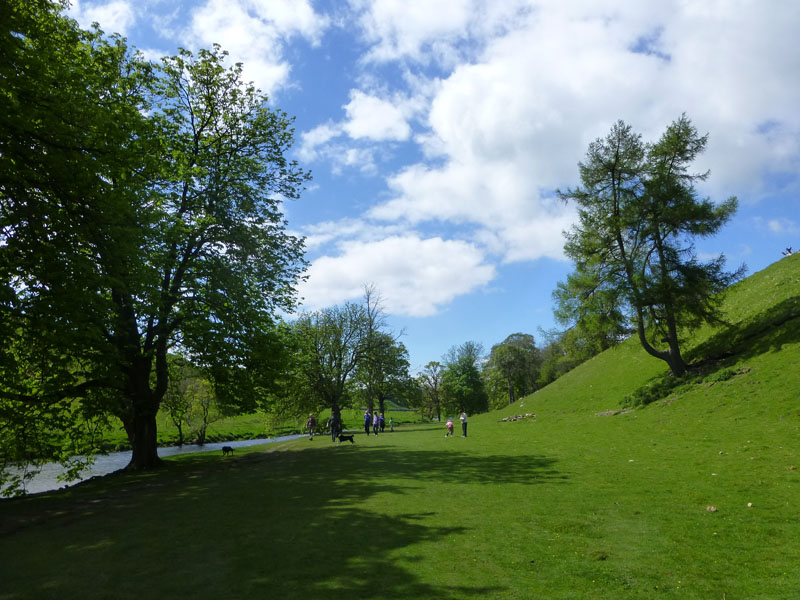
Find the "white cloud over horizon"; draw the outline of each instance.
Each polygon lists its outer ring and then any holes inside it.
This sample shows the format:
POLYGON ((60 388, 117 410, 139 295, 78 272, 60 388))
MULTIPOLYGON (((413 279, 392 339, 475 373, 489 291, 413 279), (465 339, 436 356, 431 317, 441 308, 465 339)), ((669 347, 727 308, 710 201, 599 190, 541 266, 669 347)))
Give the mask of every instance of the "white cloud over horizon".
POLYGON ((465 241, 434 238, 422 239, 414 235, 388 237, 374 241, 348 241, 341 243, 338 256, 324 256, 314 261, 307 272, 308 279, 300 287, 299 292, 304 310, 314 310, 348 301, 357 301, 362 297, 365 283, 373 283, 379 289, 387 311, 391 314, 419 317, 433 315, 455 298, 486 285, 494 278, 495 268, 485 262, 482 251, 465 241))

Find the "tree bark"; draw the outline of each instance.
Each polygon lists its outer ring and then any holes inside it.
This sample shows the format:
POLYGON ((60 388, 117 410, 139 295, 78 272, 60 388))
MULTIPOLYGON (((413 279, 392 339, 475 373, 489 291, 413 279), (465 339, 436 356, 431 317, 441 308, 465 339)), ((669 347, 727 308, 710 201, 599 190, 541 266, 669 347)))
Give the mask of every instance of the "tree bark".
POLYGON ((130 461, 126 468, 134 470, 142 470, 156 468, 161 462, 157 450, 157 430, 156 417, 155 413, 149 413, 135 415, 133 419, 133 425, 132 456, 130 461))
POLYGON ((647 339, 644 324, 643 316, 641 311, 637 306, 637 331, 640 342, 644 350, 652 356, 666 362, 675 377, 681 377, 686 371, 686 365, 682 358, 677 341, 669 340, 670 350, 666 351, 662 351, 658 350, 651 345, 647 339))

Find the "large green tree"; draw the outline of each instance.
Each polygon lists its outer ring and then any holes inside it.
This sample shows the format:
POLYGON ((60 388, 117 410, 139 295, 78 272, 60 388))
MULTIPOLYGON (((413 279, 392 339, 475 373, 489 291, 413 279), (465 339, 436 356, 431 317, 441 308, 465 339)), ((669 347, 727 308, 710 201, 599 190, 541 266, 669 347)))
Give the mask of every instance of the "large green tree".
POLYGON ((509 404, 513 404, 517 399, 534 391, 539 374, 540 359, 533 335, 520 333, 515 333, 510 335, 502 342, 493 346, 490 352, 489 359, 483 372, 490 384, 496 382, 500 385, 490 385, 490 389, 498 391, 503 390, 503 397, 507 398, 509 404))
POLYGON ((287 234, 280 203, 298 196, 307 174, 285 158, 292 141, 291 118, 267 107, 267 98, 241 80, 241 66, 228 67, 220 48, 166 58, 158 69, 129 51, 120 39, 107 40, 98 32, 83 32, 51 3, 11 1, 10 19, 4 20, 0 49, 3 53, 0 148, 0 307, 4 320, 0 381, 0 397, 14 418, 35 408, 41 413, 82 409, 94 414, 113 414, 121 419, 134 449, 130 467, 147 468, 157 465, 156 415, 168 386, 168 350, 178 345, 208 375, 219 401, 231 405, 262 397, 275 368, 282 344, 273 331, 275 311, 293 308, 293 288, 303 267, 302 241, 287 234))
POLYGON ((293 324, 290 339, 292 351, 292 359, 283 377, 277 401, 289 415, 328 409, 335 415, 340 414, 340 409, 349 405, 354 395, 355 372, 363 357, 367 318, 364 306, 349 302, 302 315, 293 324))
POLYGON ((589 329, 613 334, 632 324, 645 351, 666 362, 675 376, 683 375, 687 367, 681 353, 681 332, 707 322, 718 321, 719 292, 741 276, 741 271, 725 273, 723 256, 702 263, 694 250, 694 238, 714 235, 735 213, 737 202, 733 197, 718 205, 698 197, 695 184, 706 179, 709 173, 695 173, 690 170, 693 162, 706 146, 708 136, 700 136, 685 114, 671 124, 655 144, 647 144, 624 121, 617 122, 606 137, 590 144, 585 160, 579 164, 581 186, 559 193, 562 199, 577 203, 579 222, 566 235, 565 254, 575 262, 576 269, 560 287, 557 295, 562 315, 572 315, 576 322, 589 329), (600 310, 603 316, 600 326, 587 325, 587 321, 600 310))
POLYGON ((146 117, 153 67, 139 60, 119 38, 105 39, 99 31, 85 31, 61 15, 61 5, 44 0, 0 2, 0 273, 0 423, 3 460, 63 459, 92 445, 85 424, 96 420, 112 402, 119 400, 123 382, 113 364, 118 357, 108 343, 109 319, 114 307, 108 292, 125 268, 140 265, 141 247, 137 242, 140 220, 137 207, 147 176, 155 173, 153 129, 146 117))
POLYGON ((365 342, 361 360, 357 368, 355 375, 357 382, 361 387, 367 400, 367 407, 372 411, 376 402, 378 412, 384 412, 386 400, 392 397, 399 397, 403 395, 410 382, 408 353, 404 344, 386 332, 378 332, 371 335, 365 342))
POLYGON ((442 379, 442 395, 446 409, 450 415, 456 410, 464 410, 469 414, 486 412, 488 408, 488 397, 481 372, 480 363, 483 358, 483 349, 480 343, 469 341, 457 346, 452 347, 443 358, 445 364, 442 379))

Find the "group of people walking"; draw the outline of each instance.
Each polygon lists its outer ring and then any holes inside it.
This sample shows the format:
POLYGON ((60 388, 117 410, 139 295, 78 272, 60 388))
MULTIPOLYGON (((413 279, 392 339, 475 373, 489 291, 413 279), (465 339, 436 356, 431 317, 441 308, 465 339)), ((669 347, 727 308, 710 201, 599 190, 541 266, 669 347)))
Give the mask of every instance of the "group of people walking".
MULTIPOLYGON (((366 434, 369 435, 371 430, 373 434, 377 436, 379 432, 384 432, 386 421, 383 412, 379 413, 376 411, 371 414, 368 407, 364 414, 364 429, 366 434)), ((390 416, 390 431, 393 431, 393 422, 390 416)))
MULTIPOLYGON (((386 425, 386 421, 383 412, 379 413, 376 411, 371 414, 368 408, 364 415, 364 428, 367 435, 371 432, 377 436, 379 432, 384 432, 386 425)), ((332 413, 327 422, 327 429, 331 432, 331 441, 336 441, 338 435, 342 434, 342 423, 341 419, 336 413, 332 413)), ((313 441, 317 426, 317 421, 315 416, 312 412, 308 417, 305 428, 309 433, 309 439, 313 441)), ((390 431, 394 432, 393 420, 390 416, 389 421, 390 431)))
MULTIPOLYGON (((379 413, 376 411, 372 414, 368 408, 364 414, 364 426, 365 434, 370 435, 371 431, 376 436, 384 431, 386 423, 383 412, 379 413)), ((327 426, 330 431, 332 441, 336 441, 338 435, 342 434, 342 424, 341 419, 336 412, 332 413, 327 422, 327 426)), ((305 428, 309 431, 309 439, 313 440, 317 424, 314 414, 313 413, 308 416, 305 428)), ((467 430, 468 418, 465 411, 461 409, 459 417, 462 428, 462 437, 467 438, 467 430)), ((446 437, 454 437, 454 426, 452 418, 446 422, 446 437)), ((390 417, 389 421, 390 427, 390 431, 394 431, 392 418, 390 417)))

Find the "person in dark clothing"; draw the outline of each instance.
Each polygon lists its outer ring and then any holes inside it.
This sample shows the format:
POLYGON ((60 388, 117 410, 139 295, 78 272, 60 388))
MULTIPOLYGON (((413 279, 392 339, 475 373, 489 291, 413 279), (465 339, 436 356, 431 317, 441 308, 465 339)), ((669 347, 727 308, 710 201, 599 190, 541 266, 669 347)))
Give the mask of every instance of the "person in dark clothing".
POLYGON ((364 426, 365 434, 369 436, 370 432, 370 429, 372 421, 372 416, 368 409, 367 409, 364 414, 364 426))
POLYGON ((313 441, 313 439, 316 427, 316 420, 312 412, 309 416, 306 424, 306 428, 309 432, 309 439, 313 441))
POLYGON ((337 413, 334 410, 329 418, 327 423, 330 430, 331 436, 331 441, 335 443, 340 432, 340 421, 337 413))

